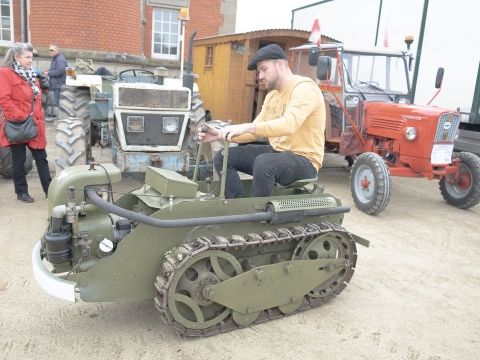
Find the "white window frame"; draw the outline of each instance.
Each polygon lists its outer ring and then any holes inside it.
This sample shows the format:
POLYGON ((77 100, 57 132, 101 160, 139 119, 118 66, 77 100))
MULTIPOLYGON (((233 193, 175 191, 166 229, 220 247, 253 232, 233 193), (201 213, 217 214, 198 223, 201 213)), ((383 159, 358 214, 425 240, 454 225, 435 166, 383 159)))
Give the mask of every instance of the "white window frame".
MULTIPOLYGON (((172 8, 154 8, 152 12, 152 27, 151 50, 151 54, 152 58, 168 60, 179 60, 180 56, 181 48, 180 49, 181 41, 181 22, 178 18, 178 14, 179 10, 172 8), (154 42, 155 36, 155 15, 156 11, 164 11, 175 12, 177 17, 178 24, 177 43, 176 42, 177 50, 177 55, 165 54, 155 53, 154 49, 155 41, 154 42)), ((156 33, 162 34, 160 31, 156 33)))
MULTIPOLYGON (((1 37, 1 33, 0 36, 0 45, 7 45, 7 46, 11 45, 14 41, 14 30, 13 11, 13 0, 9 0, 10 16, 10 24, 11 36, 11 40, 7 41, 8 40, 2 40, 1 37)), ((1 32, 3 28, 0 28, 0 32, 1 32)), ((0 13, 0 18, 1 16, 1 11, 0 13)))

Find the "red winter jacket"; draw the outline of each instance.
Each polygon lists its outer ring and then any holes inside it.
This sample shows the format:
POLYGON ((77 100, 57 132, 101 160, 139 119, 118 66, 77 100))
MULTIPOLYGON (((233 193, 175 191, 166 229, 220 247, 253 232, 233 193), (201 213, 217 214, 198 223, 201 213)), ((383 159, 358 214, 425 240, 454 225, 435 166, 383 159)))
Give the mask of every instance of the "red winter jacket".
MULTIPOLYGON (((0 124, 0 147, 5 147, 10 145, 4 134, 5 119, 14 120, 23 120, 31 113, 31 100, 33 91, 27 81, 22 78, 9 67, 0 67, 0 108, 3 112, 0 124)), ((33 117, 37 125, 38 133, 36 138, 32 139, 27 143, 29 147, 37 149, 45 149, 47 142, 45 132, 45 123, 43 111, 41 104, 41 94, 35 98, 33 117)), ((37 80, 37 87, 39 85, 37 80)))

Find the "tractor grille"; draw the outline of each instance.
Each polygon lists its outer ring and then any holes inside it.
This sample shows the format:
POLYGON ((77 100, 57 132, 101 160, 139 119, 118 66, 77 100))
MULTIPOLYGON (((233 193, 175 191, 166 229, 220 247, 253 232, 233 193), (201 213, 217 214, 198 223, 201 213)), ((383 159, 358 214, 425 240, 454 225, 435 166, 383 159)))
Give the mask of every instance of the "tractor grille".
POLYGON ((186 117, 182 114, 164 114, 122 113, 121 116, 122 125, 124 130, 126 143, 128 145, 155 146, 177 146, 181 135, 181 130, 186 117), (128 116, 138 116, 144 118, 144 132, 127 132, 127 120, 128 116), (179 120, 179 129, 178 133, 163 133, 163 117, 177 117, 179 120))
POLYGON ((455 113, 445 113, 440 116, 437 128, 434 142, 437 143, 443 142, 447 142, 454 143, 456 133, 459 126, 460 120, 460 115, 455 113))
POLYGON ((189 109, 190 105, 188 102, 189 94, 188 90, 156 89, 151 89, 120 87, 118 90, 119 94, 118 99, 118 106, 121 107, 149 108, 158 109, 189 109))
POLYGON ((377 128, 387 129, 399 132, 402 128, 404 123, 404 121, 398 118, 377 117, 373 117, 370 125, 373 127, 379 127, 377 128))
POLYGON ((277 212, 285 211, 298 210, 306 210, 310 209, 323 208, 336 207, 337 205, 335 198, 331 197, 317 197, 315 198, 310 198, 287 200, 275 200, 271 202, 277 212))

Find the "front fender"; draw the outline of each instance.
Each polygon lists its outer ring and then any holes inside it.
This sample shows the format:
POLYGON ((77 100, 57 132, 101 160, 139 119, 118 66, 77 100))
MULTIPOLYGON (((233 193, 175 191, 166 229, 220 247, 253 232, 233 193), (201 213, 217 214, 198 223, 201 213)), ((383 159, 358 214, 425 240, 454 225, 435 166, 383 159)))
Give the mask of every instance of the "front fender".
POLYGON ((40 253, 41 249, 41 241, 37 241, 32 252, 32 262, 33 274, 36 281, 42 289, 52 296, 73 303, 76 301, 76 291, 77 283, 60 278, 51 273, 47 268, 42 260, 40 253))

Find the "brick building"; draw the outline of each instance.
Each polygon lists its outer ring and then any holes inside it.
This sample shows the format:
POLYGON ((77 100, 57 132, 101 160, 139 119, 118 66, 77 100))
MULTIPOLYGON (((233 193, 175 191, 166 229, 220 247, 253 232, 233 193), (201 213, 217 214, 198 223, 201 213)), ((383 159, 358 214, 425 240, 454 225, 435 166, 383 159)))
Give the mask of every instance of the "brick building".
POLYGON ((59 46, 63 54, 70 60, 79 57, 92 59, 98 62, 124 64, 138 64, 179 68, 180 62, 182 22, 178 19, 180 8, 189 7, 190 20, 185 23, 185 56, 188 56, 188 43, 191 33, 196 31, 198 38, 235 32, 236 0, 119 0, 113 1, 99 0, 95 1, 67 0, 60 2, 56 0, 0 0, 1 11, 0 24, 0 51, 2 55, 13 41, 27 41, 32 43, 42 57, 48 58, 47 54, 49 44, 53 43, 59 46))

